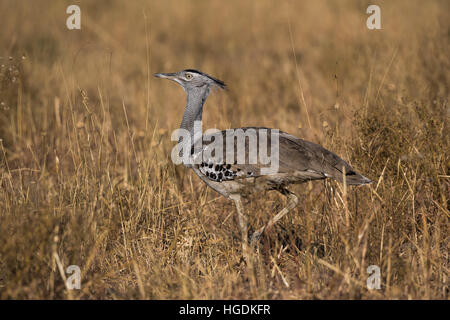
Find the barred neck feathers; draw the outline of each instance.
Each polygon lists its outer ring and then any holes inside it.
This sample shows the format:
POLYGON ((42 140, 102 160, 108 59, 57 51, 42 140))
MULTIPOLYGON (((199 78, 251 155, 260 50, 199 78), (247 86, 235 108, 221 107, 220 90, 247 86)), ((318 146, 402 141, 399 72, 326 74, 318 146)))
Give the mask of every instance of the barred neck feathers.
POLYGON ((192 138, 194 134, 194 121, 201 121, 202 119, 203 106, 210 92, 210 85, 205 85, 200 87, 191 88, 186 91, 187 95, 187 101, 185 110, 180 127, 182 129, 188 130, 191 134, 192 138))

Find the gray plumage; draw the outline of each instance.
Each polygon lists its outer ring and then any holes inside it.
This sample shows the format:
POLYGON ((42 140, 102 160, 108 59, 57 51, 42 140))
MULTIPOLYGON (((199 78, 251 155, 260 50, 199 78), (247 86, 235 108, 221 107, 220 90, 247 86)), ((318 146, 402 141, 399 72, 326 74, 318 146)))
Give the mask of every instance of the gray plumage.
MULTIPOLYGON (((247 231, 246 219, 243 214, 240 198, 254 192, 266 190, 278 190, 289 198, 288 206, 268 222, 266 226, 258 230, 252 237, 252 242, 258 239, 265 230, 276 222, 297 204, 298 200, 294 194, 287 190, 288 184, 302 183, 307 181, 331 178, 343 182, 345 173, 345 181, 347 185, 358 185, 372 183, 369 179, 354 170, 350 165, 335 154, 314 143, 303 140, 284 132, 266 128, 256 127, 241 128, 244 132, 251 129, 258 133, 264 133, 270 146, 271 136, 279 139, 279 164, 277 172, 269 174, 264 174, 260 172, 265 165, 258 163, 251 164, 247 162, 243 164, 237 163, 236 158, 231 164, 224 161, 217 162, 213 159, 205 159, 200 163, 188 165, 206 184, 222 195, 235 201, 237 207, 243 240, 244 255, 246 253, 247 231)), ((212 87, 225 88, 225 83, 197 70, 188 69, 175 73, 161 73, 155 74, 156 77, 170 79, 181 85, 187 94, 187 102, 180 128, 188 130, 194 142, 194 122, 202 120, 203 107, 212 87)), ((225 143, 226 130, 220 132, 225 143)), ((204 143, 203 150, 195 150, 202 152, 208 147, 208 143, 204 143)), ((248 140, 245 149, 247 160, 248 158, 248 140)), ((224 142, 224 155, 221 159, 225 159, 226 147, 224 142)))

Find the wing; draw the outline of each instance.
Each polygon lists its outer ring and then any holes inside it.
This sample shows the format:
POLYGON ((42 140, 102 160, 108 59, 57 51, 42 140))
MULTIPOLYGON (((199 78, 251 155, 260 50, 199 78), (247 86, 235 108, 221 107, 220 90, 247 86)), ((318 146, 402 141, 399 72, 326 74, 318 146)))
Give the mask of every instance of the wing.
POLYGON ((226 181, 243 179, 261 176, 261 169, 268 166, 263 165, 258 159, 259 147, 259 134, 264 134, 263 131, 269 131, 272 129, 264 128, 257 128, 249 127, 244 128, 225 130, 208 135, 203 136, 203 142, 200 150, 195 152, 193 148, 191 152, 194 156, 194 166, 205 176, 210 180, 221 182, 226 181), (235 133, 238 131, 247 136, 246 140, 244 136, 242 145, 238 143, 236 138, 231 139, 235 142, 226 141, 230 133, 235 133), (251 151, 256 147, 256 153, 251 151))
POLYGON ((371 181, 355 172, 351 166, 335 154, 317 144, 303 140, 278 130, 258 127, 248 127, 221 131, 203 137, 204 141, 201 150, 196 153, 197 158, 196 165, 200 172, 209 179, 217 182, 264 176, 271 176, 279 183, 287 182, 291 183, 311 180, 324 179, 330 177, 342 181, 342 172, 345 167, 347 183, 352 184, 367 183, 371 181), (266 162, 268 158, 273 161, 277 161, 276 171, 269 174, 265 170, 274 164, 266 162), (243 136, 227 141, 229 134, 240 129, 243 136), (278 139, 278 155, 272 154, 272 139, 278 139), (241 145, 237 142, 239 138, 243 139, 241 145), (261 159, 265 154, 265 162, 261 159))
POLYGON ((310 172, 324 175, 326 177, 330 177, 342 182, 344 168, 345 170, 346 180, 347 184, 361 184, 370 183, 371 181, 354 170, 348 163, 332 152, 315 143, 303 140, 289 134, 282 132, 280 135, 280 167, 282 170, 298 172, 310 172))

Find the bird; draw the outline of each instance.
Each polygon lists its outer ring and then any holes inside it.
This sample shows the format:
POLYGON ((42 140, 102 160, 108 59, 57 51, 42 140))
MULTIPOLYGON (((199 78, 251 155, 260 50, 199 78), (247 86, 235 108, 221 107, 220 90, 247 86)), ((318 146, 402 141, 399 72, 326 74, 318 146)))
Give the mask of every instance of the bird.
MULTIPOLYGON (((246 139, 244 145, 244 161, 237 161, 239 154, 227 158, 227 154, 238 149, 235 139, 231 140, 231 147, 224 144, 220 155, 212 157, 208 152, 212 143, 205 143, 194 146, 196 141, 211 141, 211 135, 207 136, 194 131, 196 123, 201 123, 204 104, 212 89, 225 89, 227 85, 223 81, 195 69, 187 69, 172 73, 154 73, 155 77, 171 80, 180 85, 186 93, 187 98, 185 109, 179 129, 188 134, 188 137, 179 138, 179 144, 184 138, 191 155, 198 161, 184 161, 183 164, 194 171, 197 176, 208 186, 235 203, 241 235, 242 249, 245 257, 249 249, 248 224, 241 200, 251 194, 258 193, 268 190, 276 190, 288 198, 287 205, 264 225, 251 235, 250 246, 254 246, 264 233, 298 205, 299 201, 297 195, 288 189, 289 185, 302 183, 315 180, 334 179, 349 185, 369 185, 372 181, 356 171, 349 164, 334 153, 317 144, 302 139, 280 130, 263 127, 247 127, 231 129, 245 134, 249 133, 256 134, 257 140, 253 145, 256 149, 261 148, 260 141, 268 143, 276 140, 275 148, 271 143, 271 151, 276 150, 278 163, 275 171, 267 170, 268 165, 258 159, 252 162, 248 161, 252 145, 250 139, 246 139)), ((225 141, 230 129, 216 132, 213 134, 216 139, 225 141)))

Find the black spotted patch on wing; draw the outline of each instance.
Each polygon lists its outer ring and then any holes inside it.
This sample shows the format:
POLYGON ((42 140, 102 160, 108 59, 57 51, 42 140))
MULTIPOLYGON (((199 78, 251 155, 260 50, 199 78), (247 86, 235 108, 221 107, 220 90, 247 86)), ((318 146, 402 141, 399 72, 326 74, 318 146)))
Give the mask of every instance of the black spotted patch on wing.
POLYGON ((233 168, 233 166, 229 164, 215 164, 211 163, 203 162, 198 167, 201 173, 207 177, 211 180, 219 182, 237 179, 235 178, 244 176, 249 177, 253 176, 252 172, 247 173, 243 171, 239 168, 233 168))

